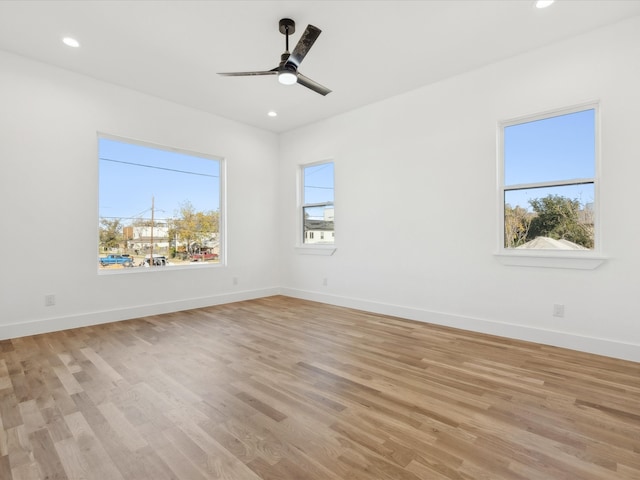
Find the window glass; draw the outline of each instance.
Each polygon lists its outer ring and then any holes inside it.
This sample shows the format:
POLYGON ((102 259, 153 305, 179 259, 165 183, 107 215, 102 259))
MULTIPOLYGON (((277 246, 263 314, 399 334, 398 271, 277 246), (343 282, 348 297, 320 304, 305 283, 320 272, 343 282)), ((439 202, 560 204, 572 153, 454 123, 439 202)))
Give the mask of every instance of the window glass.
POLYGON ((539 182, 566 180, 577 178, 593 178, 595 174, 595 109, 581 111, 508 126, 504 128, 504 171, 505 185, 525 184, 539 182))
POLYGON ((304 204, 327 203, 333 203, 334 199, 334 174, 333 163, 329 162, 310 166, 303 167, 304 177, 304 204))
POLYGON ((502 185, 504 218, 503 229, 503 248, 533 249, 591 250, 595 248, 596 162, 596 107, 504 124, 502 129, 503 149, 504 184, 502 185))
POLYGON ((99 219, 98 264, 100 269, 124 269, 128 267, 162 267, 197 263, 219 263, 222 254, 221 233, 221 180, 222 160, 213 157, 100 136, 99 141, 99 219))
POLYGON ((303 203, 302 207, 303 227, 302 237, 305 244, 334 244, 334 162, 326 162, 302 167, 302 191, 303 203))

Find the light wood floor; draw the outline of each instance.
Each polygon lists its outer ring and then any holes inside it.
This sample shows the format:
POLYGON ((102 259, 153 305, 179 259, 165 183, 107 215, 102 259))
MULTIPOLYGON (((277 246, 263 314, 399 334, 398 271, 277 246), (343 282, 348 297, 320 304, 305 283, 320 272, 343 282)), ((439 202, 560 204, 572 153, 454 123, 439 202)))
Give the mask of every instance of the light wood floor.
POLYGON ((0 479, 192 480, 207 479, 331 480, 502 479, 587 480, 640 479, 640 364, 440 327, 278 296, 263 299, 0 342, 0 479))

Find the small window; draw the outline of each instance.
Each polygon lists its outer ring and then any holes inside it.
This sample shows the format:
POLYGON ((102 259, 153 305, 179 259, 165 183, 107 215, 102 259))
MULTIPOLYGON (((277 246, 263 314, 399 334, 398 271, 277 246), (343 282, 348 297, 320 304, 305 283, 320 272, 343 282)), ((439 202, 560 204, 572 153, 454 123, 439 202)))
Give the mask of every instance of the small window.
POLYGON ((596 171, 597 153, 596 142, 597 108, 596 105, 503 123, 502 128, 503 183, 501 187, 502 229, 502 245, 504 249, 564 250, 568 251, 593 250, 596 245, 596 171))
POLYGON ((101 135, 98 140, 99 153, 99 214, 98 265, 100 270, 123 269, 130 272, 130 267, 160 267, 197 264, 219 264, 223 253, 221 229, 222 175, 222 160, 214 157, 128 141, 101 135))
POLYGON ((303 229, 302 236, 304 244, 334 244, 334 162, 325 162, 302 167, 302 220, 303 229))

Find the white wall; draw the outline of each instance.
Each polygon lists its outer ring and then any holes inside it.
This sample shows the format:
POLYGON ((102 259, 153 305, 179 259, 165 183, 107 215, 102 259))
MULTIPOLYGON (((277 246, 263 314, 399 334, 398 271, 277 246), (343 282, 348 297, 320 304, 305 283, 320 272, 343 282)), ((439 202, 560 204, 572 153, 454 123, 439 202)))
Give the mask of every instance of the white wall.
POLYGON ((34 333, 182 309, 276 293, 279 285, 276 236, 269 237, 265 232, 272 232, 277 221, 278 139, 276 135, 155 98, 5 53, 0 52, 0 204, 2 213, 0 225, 0 339, 34 333), (97 131, 134 139, 223 157, 227 160, 228 267, 162 271, 139 270, 123 275, 97 275, 98 180, 97 131), (57 305, 44 307, 45 294, 56 294, 57 305))
POLYGON ((281 154, 281 237, 284 294, 566 347, 640 361, 640 331, 638 327, 640 254, 640 223, 637 219, 640 166, 640 17, 572 40, 523 55, 282 135, 281 154), (498 121, 593 100, 601 101, 602 140, 601 215, 603 253, 609 259, 596 270, 583 270, 504 266, 493 255, 498 244, 496 130, 498 121), (302 255, 294 249, 297 237, 296 174, 298 164, 331 158, 335 159, 336 251, 333 256, 302 255), (551 316, 554 302, 566 305, 565 318, 551 316), (373 227, 384 234, 372 238, 364 235, 373 227))
POLYGON ((0 339, 278 293, 306 298, 640 361, 640 342, 637 324, 640 221, 636 221, 640 142, 637 117, 640 105, 640 19, 636 18, 597 32, 524 55, 279 136, 2 52, 0 52, 0 304, 0 339), (497 242, 496 127, 497 121, 592 100, 601 101, 603 167, 600 187, 603 241, 607 262, 594 271, 504 266, 493 256, 497 242), (97 131, 224 157, 228 163, 228 267, 98 276, 95 262, 97 226, 97 131), (336 253, 332 256, 300 255, 294 248, 299 238, 296 199, 297 164, 333 158, 336 163, 336 253), (551 317, 554 302, 567 305, 564 319, 551 317), (44 307, 45 294, 56 294, 57 306, 44 307), (382 234, 364 238, 373 226, 382 234), (50 251, 42 252, 43 232, 50 251), (279 223, 279 235, 266 235, 279 223))

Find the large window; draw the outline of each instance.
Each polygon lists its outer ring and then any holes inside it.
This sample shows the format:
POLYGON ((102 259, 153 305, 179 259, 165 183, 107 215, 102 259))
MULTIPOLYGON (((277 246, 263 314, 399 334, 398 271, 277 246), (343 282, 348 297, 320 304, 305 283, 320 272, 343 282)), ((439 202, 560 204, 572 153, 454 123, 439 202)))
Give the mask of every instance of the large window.
POLYGON ((221 159, 209 156, 128 141, 108 136, 100 136, 98 140, 99 152, 99 216, 98 265, 100 270, 119 269, 131 271, 126 267, 164 268, 179 265, 219 264, 223 254, 221 228, 223 163, 221 159))
POLYGON ((302 167, 302 206, 303 230, 302 235, 304 244, 334 244, 335 240, 334 231, 334 162, 323 162, 302 167))
POLYGON ((503 248, 508 249, 565 250, 593 250, 596 243, 596 176, 597 150, 596 145, 597 105, 582 107, 504 123, 501 128, 503 153, 503 181, 501 186, 503 222, 503 248))

